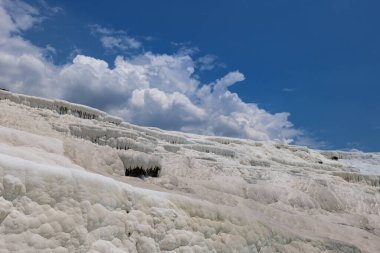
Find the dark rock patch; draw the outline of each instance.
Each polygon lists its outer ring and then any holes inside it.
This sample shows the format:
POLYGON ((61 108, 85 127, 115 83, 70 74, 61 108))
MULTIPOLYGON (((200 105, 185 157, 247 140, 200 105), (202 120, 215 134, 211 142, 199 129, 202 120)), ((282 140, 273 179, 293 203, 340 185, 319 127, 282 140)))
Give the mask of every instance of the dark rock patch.
POLYGON ((158 177, 160 173, 161 169, 160 167, 156 167, 144 170, 142 167, 138 167, 134 168, 130 168, 125 170, 125 176, 137 177, 141 178, 148 177, 158 177))

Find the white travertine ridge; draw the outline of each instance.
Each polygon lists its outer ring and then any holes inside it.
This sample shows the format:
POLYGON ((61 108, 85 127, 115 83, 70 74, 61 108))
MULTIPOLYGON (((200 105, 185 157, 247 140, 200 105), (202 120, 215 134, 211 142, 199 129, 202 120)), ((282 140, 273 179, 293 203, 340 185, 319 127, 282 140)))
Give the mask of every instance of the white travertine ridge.
POLYGON ((132 125, 98 110, 64 101, 44 99, 16 94, 0 90, 0 252, 248 252, 290 252, 380 252, 380 153, 321 151, 270 142, 257 142, 249 140, 189 134, 132 125))

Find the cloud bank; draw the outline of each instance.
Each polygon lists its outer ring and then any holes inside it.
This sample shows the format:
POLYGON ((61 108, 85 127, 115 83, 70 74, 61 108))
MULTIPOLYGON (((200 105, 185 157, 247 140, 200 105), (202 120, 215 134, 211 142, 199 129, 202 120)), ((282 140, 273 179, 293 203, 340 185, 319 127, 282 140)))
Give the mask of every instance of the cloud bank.
MULTIPOLYGON (((41 48, 34 45, 22 37, 22 32, 43 20, 38 9, 19 1, 0 0, 0 87, 6 88, 12 91, 52 98, 59 98, 96 107, 122 117, 131 123, 204 134, 232 136, 260 140, 272 140, 289 141, 301 133, 292 126, 288 118, 290 113, 280 113, 272 114, 260 108, 256 104, 243 102, 238 94, 228 91, 229 87, 245 79, 243 74, 238 71, 229 72, 223 77, 211 83, 203 84, 194 72, 200 68, 199 61, 203 62, 203 68, 211 68, 214 59, 193 59, 190 54, 156 54, 152 52, 137 53, 128 57, 117 56, 112 68, 103 60, 79 54, 70 62, 61 66, 56 65, 46 56, 51 47, 41 48)), ((99 40, 105 48, 134 49, 141 47, 140 42, 125 34, 117 37, 114 31, 96 27, 95 32, 101 35, 99 40)))

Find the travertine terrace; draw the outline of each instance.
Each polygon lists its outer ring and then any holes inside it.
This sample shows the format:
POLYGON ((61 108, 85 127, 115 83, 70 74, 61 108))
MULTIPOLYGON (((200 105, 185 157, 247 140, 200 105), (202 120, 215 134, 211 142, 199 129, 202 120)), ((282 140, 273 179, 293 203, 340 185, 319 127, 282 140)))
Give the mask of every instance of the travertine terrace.
POLYGON ((50 100, 0 91, 0 252, 248 252, 327 252, 380 252, 380 153, 321 151, 278 143, 188 134, 132 125, 96 109, 59 100, 50 100))

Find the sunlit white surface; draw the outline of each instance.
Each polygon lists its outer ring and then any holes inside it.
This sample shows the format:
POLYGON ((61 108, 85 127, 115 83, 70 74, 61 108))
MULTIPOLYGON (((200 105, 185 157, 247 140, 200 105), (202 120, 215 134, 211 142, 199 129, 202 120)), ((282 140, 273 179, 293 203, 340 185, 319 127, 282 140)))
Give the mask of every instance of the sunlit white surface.
POLYGON ((63 101, 52 101, 0 91, 0 252, 361 252, 380 252, 380 204, 379 155, 356 152, 325 152, 271 142, 265 142, 210 136, 202 136, 131 125, 97 110, 63 101), (146 170, 158 166, 162 169, 160 177, 140 179, 124 176, 125 169, 139 167, 146 170), (337 155, 337 161, 330 158, 337 155))

